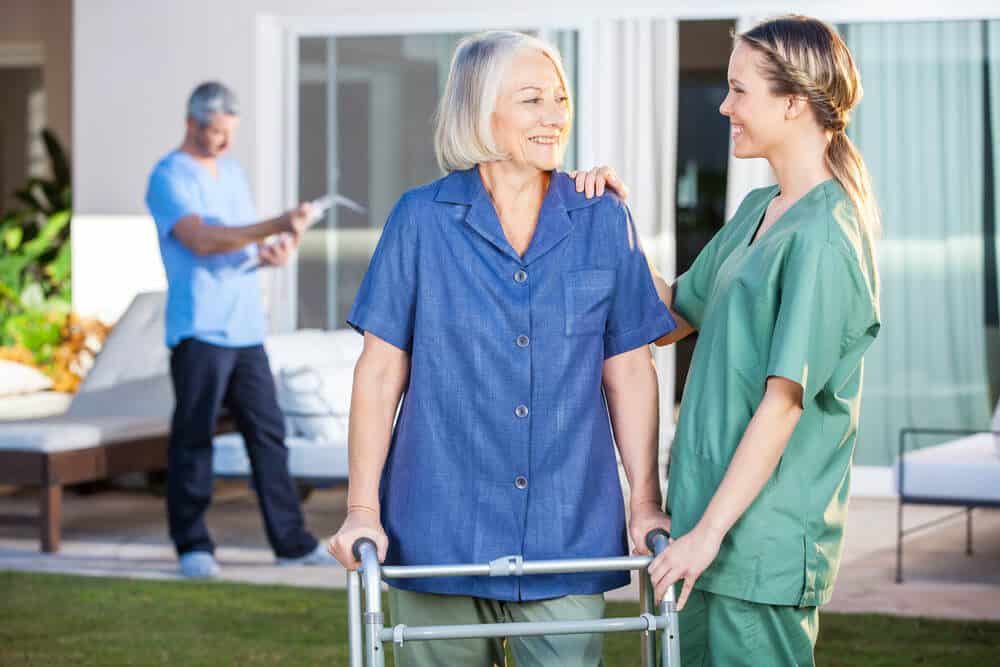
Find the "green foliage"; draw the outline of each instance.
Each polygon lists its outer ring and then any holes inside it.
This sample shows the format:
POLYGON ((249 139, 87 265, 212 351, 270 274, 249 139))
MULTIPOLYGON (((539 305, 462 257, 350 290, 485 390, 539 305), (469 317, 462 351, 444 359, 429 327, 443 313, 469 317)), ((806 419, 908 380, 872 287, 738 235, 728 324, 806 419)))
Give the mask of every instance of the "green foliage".
POLYGON ((70 234, 71 204, 70 167, 65 153, 52 133, 46 129, 41 133, 50 161, 51 178, 31 178, 13 194, 23 206, 0 215, 0 346, 18 345, 30 350, 39 364, 49 363, 54 348, 60 341, 61 328, 71 304, 71 257, 70 234))

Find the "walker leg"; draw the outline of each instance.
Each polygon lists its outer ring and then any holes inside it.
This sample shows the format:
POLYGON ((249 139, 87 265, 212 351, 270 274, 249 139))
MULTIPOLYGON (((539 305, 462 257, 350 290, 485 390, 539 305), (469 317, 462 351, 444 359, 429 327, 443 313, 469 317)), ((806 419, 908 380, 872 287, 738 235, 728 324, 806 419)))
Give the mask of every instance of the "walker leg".
POLYGON ((361 572, 364 578, 365 598, 365 611, 363 623, 365 630, 365 653, 367 657, 366 667, 384 667, 384 649, 381 638, 381 632, 384 626, 384 620, 381 601, 381 578, 377 569, 366 568, 361 572))
MULTIPOLYGON (((643 613, 655 614, 655 592, 647 570, 643 569, 639 571, 640 601, 640 606, 643 613)), ((656 643, 656 631, 644 632, 641 645, 642 661, 643 667, 656 667, 656 658, 657 654, 656 643)))
POLYGON ((675 599, 674 586, 670 586, 667 591, 661 604, 660 614, 667 618, 667 624, 663 632, 662 643, 662 667, 681 667, 679 636, 679 625, 675 599))
POLYGON ((901 498, 898 504, 897 511, 897 533, 896 556, 896 567, 895 582, 899 584, 903 583, 903 503, 901 498))
POLYGON ((363 653, 364 649, 362 635, 360 578, 357 571, 348 571, 347 576, 349 655, 349 667, 363 667, 363 653))
POLYGON ((966 555, 970 556, 973 555, 973 546, 972 523, 972 516, 973 508, 968 506, 967 510, 966 533, 966 555))

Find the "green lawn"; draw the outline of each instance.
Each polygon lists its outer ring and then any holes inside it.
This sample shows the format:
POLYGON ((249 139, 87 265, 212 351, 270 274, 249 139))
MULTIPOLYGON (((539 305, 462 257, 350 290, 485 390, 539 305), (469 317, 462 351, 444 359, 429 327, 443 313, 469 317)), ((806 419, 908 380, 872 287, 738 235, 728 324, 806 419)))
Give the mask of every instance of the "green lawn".
MULTIPOLYGON (((345 592, 216 583, 138 581, 0 572, 0 665, 242 665, 347 665, 345 592)), ((1000 663, 1000 623, 931 621, 868 615, 843 615, 823 614, 816 661, 821 665, 927 665, 988 667, 1000 663)), ((607 635, 607 667, 638 665, 638 635, 607 635)), ((614 604, 608 606, 610 615, 636 614, 636 605, 614 604)))

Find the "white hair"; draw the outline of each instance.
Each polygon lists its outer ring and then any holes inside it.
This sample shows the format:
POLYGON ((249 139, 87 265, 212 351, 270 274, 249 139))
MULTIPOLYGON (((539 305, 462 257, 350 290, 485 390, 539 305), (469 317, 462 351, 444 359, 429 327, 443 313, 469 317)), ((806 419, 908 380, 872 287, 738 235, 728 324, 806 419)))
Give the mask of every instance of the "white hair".
MULTIPOLYGON (((447 172, 469 169, 478 164, 507 159, 496 147, 492 132, 491 121, 502 80, 512 57, 522 49, 532 49, 542 52, 553 64, 569 99, 570 91, 560 54, 555 47, 536 37, 513 31, 488 31, 464 38, 456 47, 444 92, 440 100, 436 118, 435 139, 435 151, 440 167, 447 172)), ((564 135, 570 132, 570 123, 566 123, 564 135)), ((572 119, 572 104, 569 100, 570 117, 572 119)))

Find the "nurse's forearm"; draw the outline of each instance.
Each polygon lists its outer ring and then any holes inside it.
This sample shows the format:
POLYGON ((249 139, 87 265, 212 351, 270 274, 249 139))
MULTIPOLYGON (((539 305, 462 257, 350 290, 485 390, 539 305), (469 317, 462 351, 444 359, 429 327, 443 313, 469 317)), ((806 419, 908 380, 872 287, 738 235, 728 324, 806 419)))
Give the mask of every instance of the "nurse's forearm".
POLYGON ((656 370, 649 350, 645 347, 612 357, 605 362, 603 372, 603 383, 615 439, 630 488, 629 505, 634 508, 647 504, 655 504, 658 510, 663 505, 658 472, 658 387, 656 370))
POLYGON ((389 449, 394 419, 406 379, 405 375, 373 367, 362 357, 355 369, 350 411, 348 443, 349 455, 349 477, 348 506, 362 506, 379 511, 379 484, 389 449))
POLYGON ((774 471, 801 416, 801 387, 787 379, 773 377, 768 380, 766 393, 749 424, 720 485, 696 528, 705 531, 720 541, 752 503, 774 471))
POLYGON ((654 267, 650 263, 650 268, 653 280, 657 293, 661 300, 669 309, 677 325, 675 330, 655 341, 655 344, 660 347, 675 343, 691 334, 695 331, 694 327, 672 308, 673 301, 674 285, 668 285, 663 278, 654 267))

